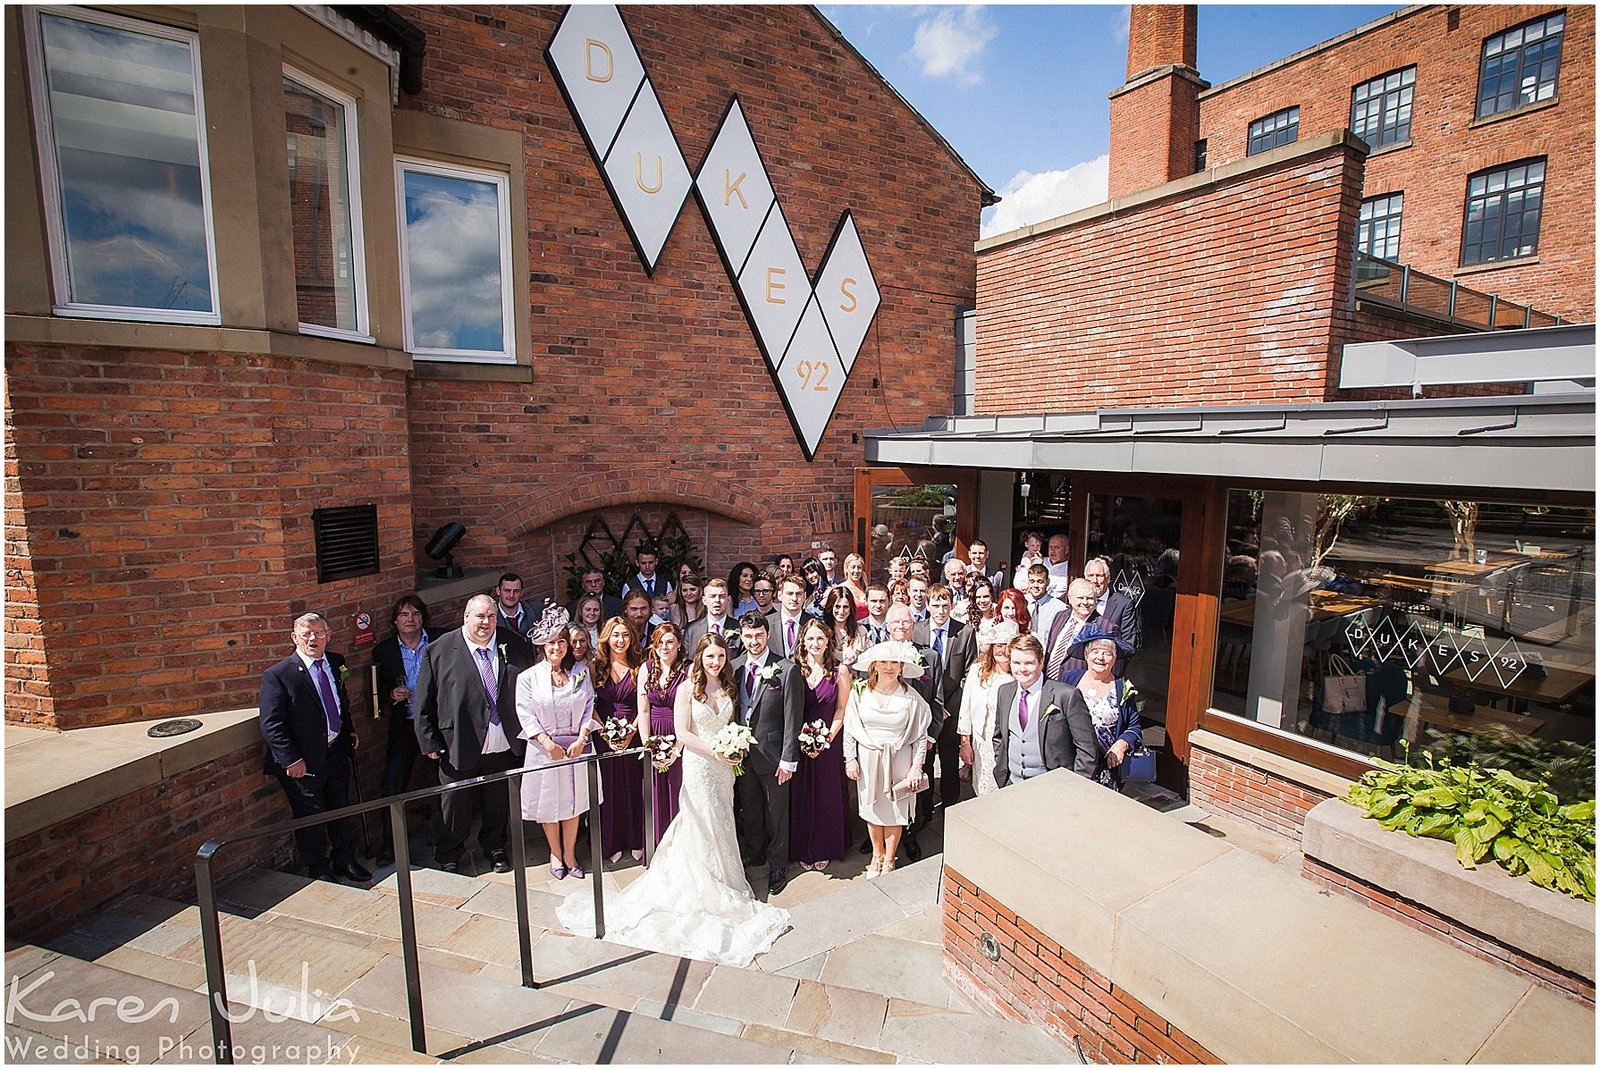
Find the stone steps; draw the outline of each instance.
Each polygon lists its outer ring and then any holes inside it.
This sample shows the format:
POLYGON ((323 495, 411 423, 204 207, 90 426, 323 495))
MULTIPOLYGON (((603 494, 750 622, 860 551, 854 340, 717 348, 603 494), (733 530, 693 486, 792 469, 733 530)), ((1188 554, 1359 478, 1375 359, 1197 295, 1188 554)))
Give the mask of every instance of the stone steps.
MULTIPOLYGON (((575 937, 557 929, 553 911, 563 894, 590 889, 588 881, 543 882, 529 888, 536 989, 521 988, 513 885, 508 877, 470 877, 423 868, 412 871, 429 1053, 452 1061, 753 1063, 804 1062, 1060 1062, 1074 1057, 1040 1030, 977 1014, 941 981, 938 916, 932 902, 939 874, 937 857, 873 882, 837 880, 840 889, 795 903, 793 928, 752 969, 737 969, 575 937)), ((392 873, 369 890, 258 869, 219 889, 230 1000, 287 1016, 283 1029, 312 1028, 337 1036, 340 1061, 413 1061, 392 873)), ((145 896, 130 896, 87 920, 40 952, 71 955, 84 965, 167 987, 194 1000, 200 1014, 199 1038, 208 1038, 197 909, 145 896)), ((609 893, 638 874, 626 869, 604 874, 609 893)))

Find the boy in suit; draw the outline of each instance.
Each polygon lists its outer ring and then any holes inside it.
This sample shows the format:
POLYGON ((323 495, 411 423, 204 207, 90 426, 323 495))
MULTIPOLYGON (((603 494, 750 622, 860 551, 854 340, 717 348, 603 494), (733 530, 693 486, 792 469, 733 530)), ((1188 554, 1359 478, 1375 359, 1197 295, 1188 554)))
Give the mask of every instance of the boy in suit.
POLYGON ((1071 686, 1043 677, 1044 651, 1038 637, 1024 633, 1009 643, 1013 681, 1002 685, 996 696, 996 728, 993 742, 996 752, 995 779, 999 788, 1064 766, 1087 778, 1093 778, 1098 757, 1093 726, 1082 703, 1071 703, 1071 686))

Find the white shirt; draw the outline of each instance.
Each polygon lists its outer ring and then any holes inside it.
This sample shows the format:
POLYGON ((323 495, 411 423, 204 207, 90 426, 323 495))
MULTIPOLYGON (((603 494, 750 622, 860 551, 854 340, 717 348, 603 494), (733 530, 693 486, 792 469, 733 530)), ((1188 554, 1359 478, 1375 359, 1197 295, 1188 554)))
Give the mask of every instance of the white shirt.
MULTIPOLYGON (((510 750, 510 745, 502 725, 490 722, 487 727, 481 752, 485 755, 510 750)), ((498 679, 499 665, 496 648, 492 642, 486 645, 479 645, 470 638, 463 628, 463 636, 466 641, 475 669, 481 664, 478 654, 479 650, 488 649, 491 673, 498 679)))
POLYGON ((1054 598, 1064 600, 1064 596, 1071 579, 1069 560, 1064 560, 1058 563, 1050 563, 1047 558, 1045 565, 1051 576, 1049 590, 1054 598))

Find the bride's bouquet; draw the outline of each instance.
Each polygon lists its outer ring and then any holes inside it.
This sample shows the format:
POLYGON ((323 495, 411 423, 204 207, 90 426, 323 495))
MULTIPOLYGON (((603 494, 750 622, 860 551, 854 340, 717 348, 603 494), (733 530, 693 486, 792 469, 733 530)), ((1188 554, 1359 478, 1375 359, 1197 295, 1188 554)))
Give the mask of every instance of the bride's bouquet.
POLYGON ((633 721, 622 717, 608 717, 603 720, 601 727, 602 736, 611 748, 617 750, 623 749, 634 733, 635 725, 633 721))
POLYGON ((676 737, 672 734, 659 734, 651 737, 649 744, 652 763, 658 772, 666 772, 677 758, 676 745, 676 737))
POLYGON ((742 762, 755 741, 753 735, 747 727, 734 723, 730 723, 722 728, 710 741, 709 745, 713 752, 729 760, 733 764, 735 776, 743 774, 742 762))
POLYGON ((802 726, 798 736, 799 745, 807 757, 814 759, 830 746, 830 725, 823 720, 818 719, 802 726))

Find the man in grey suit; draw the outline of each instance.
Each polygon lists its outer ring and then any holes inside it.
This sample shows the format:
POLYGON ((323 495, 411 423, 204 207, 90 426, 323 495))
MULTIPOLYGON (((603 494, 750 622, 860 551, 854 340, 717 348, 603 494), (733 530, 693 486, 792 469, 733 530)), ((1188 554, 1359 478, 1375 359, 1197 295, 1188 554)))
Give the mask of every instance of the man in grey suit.
POLYGON ((1083 704, 1069 702, 1072 687, 1043 677, 1043 647, 1036 636, 1025 634, 1015 637, 1009 645, 1013 682, 1002 685, 996 696, 996 729, 993 740, 996 754, 995 779, 999 788, 1059 768, 1069 768, 1088 779, 1094 777, 1097 755, 1093 725, 1083 704))
POLYGON ((705 608, 705 614, 687 624, 684 629, 683 642, 686 658, 691 658, 701 639, 708 633, 721 634, 729 643, 729 659, 734 662, 743 651, 739 624, 730 613, 730 598, 726 581, 720 578, 713 578, 706 583, 702 592, 702 602, 705 608))
POLYGON ((745 760, 745 774, 735 780, 736 824, 744 862, 750 866, 768 865, 770 895, 781 893, 787 882, 789 815, 789 781, 798 766, 799 749, 798 736, 804 711, 805 680, 793 661, 781 657, 770 645, 766 618, 758 611, 751 611, 739 620, 745 654, 734 663, 738 703, 738 722, 750 729, 756 740, 745 760))
POLYGON ((1111 576, 1109 562, 1104 556, 1090 559, 1084 566, 1082 577, 1094 584, 1096 591, 1096 607, 1102 628, 1125 639, 1132 647, 1140 646, 1140 618, 1132 599, 1122 592, 1111 589, 1111 576))

